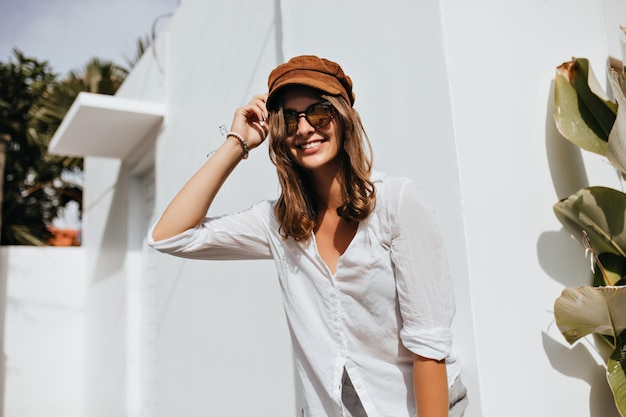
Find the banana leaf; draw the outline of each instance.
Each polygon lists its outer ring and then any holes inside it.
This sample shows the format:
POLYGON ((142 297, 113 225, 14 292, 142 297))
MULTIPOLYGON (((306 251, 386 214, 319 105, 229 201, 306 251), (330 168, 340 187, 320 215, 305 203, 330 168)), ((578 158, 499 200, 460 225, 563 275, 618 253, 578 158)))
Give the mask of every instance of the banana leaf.
POLYGON ((608 336, 604 339, 612 342, 613 352, 607 363, 607 380, 612 391, 617 408, 622 416, 626 416, 626 353, 624 343, 626 324, 626 286, 607 286, 599 287, 584 286, 576 288, 565 288, 560 296, 555 302, 555 317, 557 326, 567 341, 572 344, 581 338, 592 333, 608 336))
POLYGON ((626 286, 604 286, 600 287, 582 286, 577 288, 566 287, 559 298, 555 301, 554 312, 557 326, 567 341, 572 344, 581 338, 592 333, 613 337, 615 349, 617 337, 626 329, 626 286))
POLYGON ((609 252, 598 255, 597 263, 599 264, 594 269, 594 277, 593 286, 599 286, 626 285, 626 279, 623 278, 626 276, 626 258, 609 252))
POLYGON ((615 403, 621 416, 626 416, 626 346, 625 344, 626 332, 622 332, 616 348, 607 363, 607 379, 614 397, 615 403))
POLYGON ((616 118, 617 106, 613 101, 610 101, 597 80, 592 70, 589 65, 589 60, 582 58, 574 59, 575 65, 575 73, 572 80, 572 83, 578 94, 602 130, 602 137, 608 139, 608 135, 616 118))
POLYGON ((560 201, 553 206, 553 210, 561 222, 579 232, 586 232, 593 247, 597 253, 613 253, 626 258, 626 194, 611 188, 597 186, 584 188, 567 198, 560 201))
POLYGON ((626 85, 626 79, 623 71, 619 72, 612 68, 609 68, 608 77, 611 88, 619 106, 616 120, 610 132, 607 146, 606 155, 613 166, 623 174, 626 173, 626 98, 624 94, 624 90, 626 85))
POLYGON ((585 150, 602 155, 606 155, 606 148, 609 137, 617 112, 617 104, 608 100, 589 66, 588 60, 583 58, 575 58, 571 61, 565 62, 557 68, 555 80, 554 117, 557 128, 564 137, 585 150))

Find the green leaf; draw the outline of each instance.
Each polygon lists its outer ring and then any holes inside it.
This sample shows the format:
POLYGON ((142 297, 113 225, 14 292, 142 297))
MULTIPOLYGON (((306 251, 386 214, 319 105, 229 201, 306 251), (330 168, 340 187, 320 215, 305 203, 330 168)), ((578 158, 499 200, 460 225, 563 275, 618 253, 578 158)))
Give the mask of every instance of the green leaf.
POLYGON ((554 312, 557 326, 567 341, 572 344, 581 338, 592 333, 611 336, 615 338, 626 329, 626 286, 606 286, 602 287, 582 286, 577 288, 565 288, 559 298, 555 301, 554 312))
POLYGON ((554 117, 557 129, 564 137, 585 150, 602 155, 606 155, 606 147, 609 133, 614 121, 617 110, 617 105, 611 102, 604 97, 598 83, 588 65, 588 61, 584 59, 577 59, 564 63, 558 67, 555 79, 554 112, 554 117))
POLYGON ((598 257, 602 267, 596 267, 594 273, 594 286, 619 285, 626 272, 626 258, 609 252, 598 255, 598 257))
POLYGON ((608 79, 613 93, 616 98, 619 105, 617 114, 617 118, 610 132, 607 147, 606 156, 614 167, 624 173, 626 173, 626 98, 624 92, 626 81, 624 72, 618 72, 609 67, 608 79))
POLYGON ((589 65, 589 60, 582 58, 574 59, 575 65, 575 72, 573 80, 573 84, 576 91, 598 125, 602 132, 602 137, 606 141, 615 121, 618 105, 607 98, 589 65))
POLYGON ((626 416, 626 347, 624 343, 625 333, 623 332, 619 338, 619 342, 616 348, 607 363, 607 379, 614 397, 615 403, 621 416, 626 416))
POLYGON ((556 215, 562 223, 579 231, 586 231, 593 247, 597 253, 610 252, 626 258, 626 194, 611 188, 603 187, 589 187, 580 190, 571 196, 556 203, 553 208, 556 215))

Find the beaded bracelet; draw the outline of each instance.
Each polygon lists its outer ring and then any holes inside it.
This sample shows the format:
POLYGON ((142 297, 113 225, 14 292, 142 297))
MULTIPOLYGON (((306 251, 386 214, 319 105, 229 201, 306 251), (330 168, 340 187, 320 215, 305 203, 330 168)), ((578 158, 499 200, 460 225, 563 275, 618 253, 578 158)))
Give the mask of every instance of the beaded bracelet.
POLYGON ((227 139, 231 136, 236 138, 237 139, 238 139, 242 146, 245 153, 244 154, 243 159, 247 159, 249 155, 249 149, 246 140, 239 134, 235 132, 231 131, 230 131, 226 133, 226 137, 227 139))

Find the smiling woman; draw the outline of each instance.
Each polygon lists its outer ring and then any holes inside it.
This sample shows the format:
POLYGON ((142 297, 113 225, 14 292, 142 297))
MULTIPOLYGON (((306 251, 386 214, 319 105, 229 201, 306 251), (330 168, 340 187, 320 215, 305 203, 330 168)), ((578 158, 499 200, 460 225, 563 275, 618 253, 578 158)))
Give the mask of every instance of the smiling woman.
POLYGON ((273 259, 276 264, 304 396, 301 413, 306 416, 384 416, 407 417, 462 416, 467 405, 466 390, 459 378, 460 366, 452 351, 451 323, 456 306, 442 237, 430 207, 411 179, 389 177, 372 169, 371 148, 354 104, 351 79, 332 61, 308 55, 296 57, 272 70, 268 80, 269 92, 254 96, 248 104, 236 110, 227 139, 177 194, 148 235, 151 246, 165 253, 195 259, 273 259), (276 201, 262 201, 246 211, 214 218, 204 218, 216 195, 236 165, 269 136, 270 157, 277 170, 282 192, 276 201))
POLYGON ((335 177, 340 174, 341 162, 340 147, 342 143, 341 130, 338 122, 334 117, 335 110, 333 106, 313 90, 298 87, 285 92, 283 98, 284 108, 283 112, 286 128, 284 138, 279 134, 273 136, 271 148, 284 147, 291 160, 299 167, 309 171, 309 178, 314 181, 329 181, 325 176, 335 177), (311 123, 307 112, 311 113, 313 111, 317 112, 319 116, 313 117, 315 123, 311 123), (318 113, 322 113, 320 118, 318 113))

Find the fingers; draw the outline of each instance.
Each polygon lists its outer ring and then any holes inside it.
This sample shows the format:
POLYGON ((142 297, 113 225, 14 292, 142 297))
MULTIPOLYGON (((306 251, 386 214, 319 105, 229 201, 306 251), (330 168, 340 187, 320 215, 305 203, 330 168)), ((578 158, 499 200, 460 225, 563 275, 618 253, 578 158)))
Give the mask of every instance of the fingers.
POLYGON ((247 138, 251 148, 254 148, 264 141, 267 136, 268 132, 267 120, 269 116, 266 106, 267 98, 268 94, 260 94, 254 96, 248 104, 237 109, 233 121, 231 130, 240 134, 247 138))
POLYGON ((255 95, 252 99, 247 105, 242 107, 237 110, 236 114, 241 114, 245 119, 246 123, 251 125, 255 123, 259 124, 262 128, 266 124, 268 116, 267 107, 266 109, 267 94, 262 94, 260 95, 255 95))
POLYGON ((266 122, 269 115, 266 106, 268 95, 267 93, 263 94, 255 95, 252 99, 248 105, 251 106, 251 110, 255 113, 257 121, 260 125, 260 126, 264 126, 266 122))

